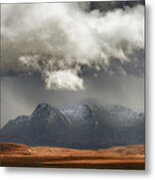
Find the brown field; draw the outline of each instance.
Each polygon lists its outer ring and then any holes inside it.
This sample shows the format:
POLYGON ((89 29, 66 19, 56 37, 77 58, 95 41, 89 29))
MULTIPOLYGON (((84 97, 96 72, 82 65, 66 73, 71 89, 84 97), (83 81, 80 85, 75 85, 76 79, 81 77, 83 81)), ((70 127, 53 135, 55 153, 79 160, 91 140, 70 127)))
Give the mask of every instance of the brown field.
POLYGON ((143 170, 145 169, 144 150, 144 145, 135 145, 118 147, 114 147, 106 149, 92 150, 81 150, 65 148, 49 147, 39 147, 41 146, 33 147, 27 146, 22 144, 10 143, 0 143, 0 166, 29 167, 51 167, 74 168, 93 168, 98 169, 96 168, 105 169, 128 169, 143 170))

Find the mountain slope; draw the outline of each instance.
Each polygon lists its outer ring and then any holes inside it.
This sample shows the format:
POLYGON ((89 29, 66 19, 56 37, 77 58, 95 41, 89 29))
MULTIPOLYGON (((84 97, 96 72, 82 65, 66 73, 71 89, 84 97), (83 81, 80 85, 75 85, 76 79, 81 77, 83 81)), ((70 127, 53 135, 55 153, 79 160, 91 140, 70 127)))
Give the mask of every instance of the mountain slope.
POLYGON ((118 106, 103 107, 99 105, 90 103, 78 105, 63 109, 58 109, 53 107, 46 103, 42 103, 37 106, 33 113, 29 116, 20 116, 15 119, 8 122, 1 130, 1 134, 0 141, 23 143, 25 144, 34 146, 39 145, 43 145, 63 147, 67 147, 83 149, 92 149, 101 148, 119 145, 138 144, 144 144, 144 114, 134 112, 122 106, 118 106))

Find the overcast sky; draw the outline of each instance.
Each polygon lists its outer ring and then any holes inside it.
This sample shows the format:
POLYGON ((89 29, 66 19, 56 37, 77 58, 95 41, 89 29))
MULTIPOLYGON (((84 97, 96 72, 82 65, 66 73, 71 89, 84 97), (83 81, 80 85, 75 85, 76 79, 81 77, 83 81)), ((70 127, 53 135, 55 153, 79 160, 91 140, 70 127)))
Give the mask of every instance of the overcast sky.
POLYGON ((111 104, 118 104, 126 106, 136 111, 144 111, 144 13, 144 1, 137 1, 135 2, 113 2, 79 3, 21 4, 3 4, 1 8, 1 43, 2 45, 1 54, 1 116, 2 126, 9 120, 23 114, 29 114, 34 110, 38 103, 47 102, 59 108, 79 103, 90 99, 104 105, 111 104))

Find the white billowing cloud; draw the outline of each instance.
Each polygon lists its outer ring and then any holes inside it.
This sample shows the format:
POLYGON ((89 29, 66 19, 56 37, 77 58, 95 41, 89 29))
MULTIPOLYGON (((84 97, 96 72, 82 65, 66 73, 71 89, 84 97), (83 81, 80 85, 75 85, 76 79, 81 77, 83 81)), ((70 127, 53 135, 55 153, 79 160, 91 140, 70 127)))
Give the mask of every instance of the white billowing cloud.
POLYGON ((85 88, 83 86, 83 79, 82 79, 72 70, 59 70, 54 72, 54 71, 49 73, 48 71, 47 73, 47 77, 45 82, 46 82, 48 90, 49 89, 51 88, 55 89, 74 90, 81 89, 85 88))
POLYGON ((124 10, 118 9, 104 13, 97 11, 86 12, 79 8, 78 3, 46 3, 44 4, 30 4, 2 5, 2 27, 1 31, 2 35, 2 69, 15 71, 19 70, 28 71, 38 71, 42 76, 48 89, 80 90, 84 89, 84 83, 82 77, 80 77, 81 68, 83 65, 100 69, 110 66, 110 60, 117 58, 123 63, 133 60, 128 57, 136 51, 144 48, 144 7, 140 5, 130 8, 128 7, 124 10))

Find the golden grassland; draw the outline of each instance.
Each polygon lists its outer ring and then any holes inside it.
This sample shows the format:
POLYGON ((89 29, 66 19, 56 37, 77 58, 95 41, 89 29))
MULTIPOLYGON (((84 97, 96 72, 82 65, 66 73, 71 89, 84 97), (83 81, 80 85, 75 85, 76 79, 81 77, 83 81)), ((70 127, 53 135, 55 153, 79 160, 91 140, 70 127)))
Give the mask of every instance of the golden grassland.
POLYGON ((26 145, 13 143, 7 143, 2 142, 0 145, 0 166, 25 167, 54 167, 59 168, 57 167, 68 168, 79 168, 112 169, 122 169, 145 170, 145 160, 144 145, 135 145, 115 147, 105 149, 91 150, 83 150, 64 148, 40 146, 32 147, 26 145))

